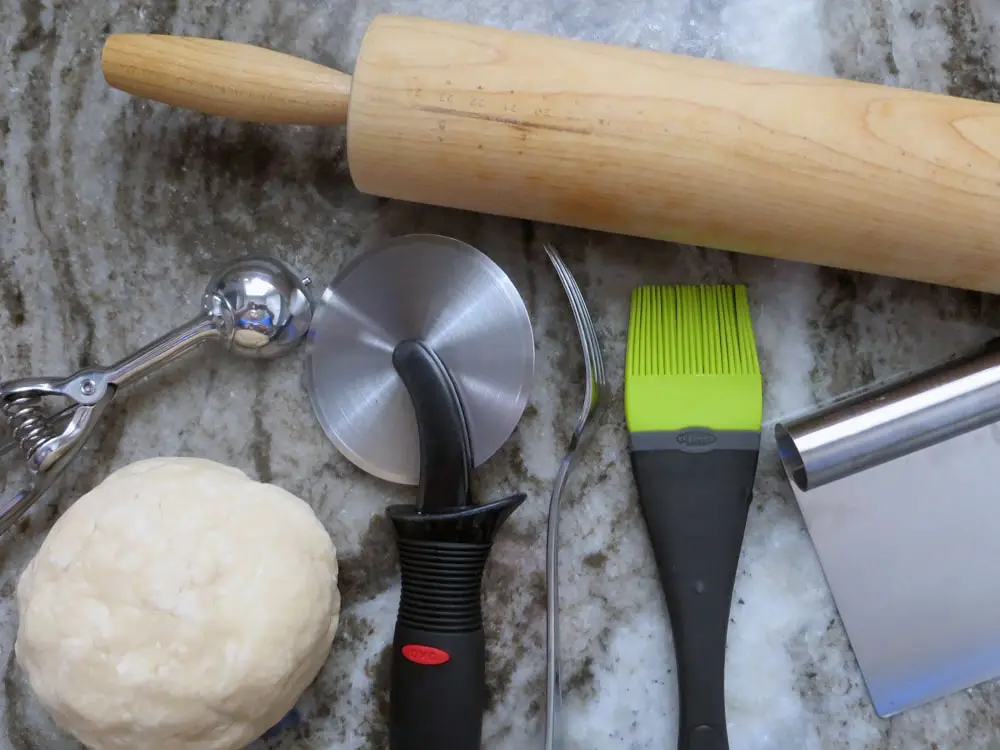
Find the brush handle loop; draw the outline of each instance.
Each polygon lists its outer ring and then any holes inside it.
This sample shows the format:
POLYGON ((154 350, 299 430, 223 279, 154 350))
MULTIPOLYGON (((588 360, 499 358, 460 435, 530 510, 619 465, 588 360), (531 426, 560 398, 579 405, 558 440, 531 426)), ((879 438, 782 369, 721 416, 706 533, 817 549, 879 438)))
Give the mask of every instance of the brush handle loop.
POLYGON ((753 485, 757 459, 757 451, 724 449, 699 452, 675 450, 640 450, 631 452, 632 467, 668 610, 674 640, 679 698, 678 750, 728 750, 725 695, 725 655, 732 596, 753 485))

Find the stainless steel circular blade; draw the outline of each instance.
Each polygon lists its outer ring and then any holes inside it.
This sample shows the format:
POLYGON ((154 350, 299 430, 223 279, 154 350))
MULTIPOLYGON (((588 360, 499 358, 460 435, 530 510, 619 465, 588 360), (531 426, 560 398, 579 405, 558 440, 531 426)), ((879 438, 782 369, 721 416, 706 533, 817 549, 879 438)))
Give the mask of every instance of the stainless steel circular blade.
POLYGON ((495 453, 510 436, 524 412, 534 375, 534 336, 528 312, 514 284, 495 262, 478 250, 458 240, 436 235, 419 234, 397 237, 365 253, 344 268, 324 294, 315 315, 308 342, 307 379, 314 411, 329 438, 343 455, 365 471, 391 482, 414 485, 419 482, 419 439, 411 400, 391 362, 393 347, 406 338, 420 338, 436 352, 454 377, 469 425, 474 465, 479 466, 495 453))

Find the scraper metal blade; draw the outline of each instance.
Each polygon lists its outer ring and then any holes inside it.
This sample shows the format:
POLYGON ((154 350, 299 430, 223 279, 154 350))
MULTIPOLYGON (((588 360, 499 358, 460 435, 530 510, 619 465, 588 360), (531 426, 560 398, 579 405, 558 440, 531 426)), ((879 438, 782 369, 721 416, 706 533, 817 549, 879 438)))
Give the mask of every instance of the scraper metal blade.
POLYGON ((885 718, 1000 677, 1000 580, 995 572, 1000 561, 1000 510, 995 491, 1000 479, 1000 337, 969 354, 952 358, 926 371, 863 390, 776 425, 775 438, 779 454, 877 714, 885 718))
POLYGON ((469 427, 474 466, 483 464, 505 443, 516 427, 527 404, 534 375, 534 338, 530 318, 520 293, 505 272, 485 254, 460 240, 436 235, 416 234, 394 238, 365 253, 344 267, 323 295, 308 338, 306 376, 314 411, 328 437, 345 457, 368 473, 391 482, 416 486, 420 479, 420 454, 417 424, 412 402, 391 361, 395 345, 407 339, 420 339, 439 355, 456 384, 469 427))

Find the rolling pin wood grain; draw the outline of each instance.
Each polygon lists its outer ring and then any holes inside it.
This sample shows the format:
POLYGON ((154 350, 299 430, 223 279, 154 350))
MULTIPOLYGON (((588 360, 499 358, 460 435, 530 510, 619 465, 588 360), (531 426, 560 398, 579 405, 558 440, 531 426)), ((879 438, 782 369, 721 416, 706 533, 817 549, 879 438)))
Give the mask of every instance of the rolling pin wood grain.
POLYGON ((203 112, 259 122, 346 125, 348 164, 358 190, 389 198, 817 264, 994 293, 1000 292, 1000 105, 982 101, 659 52, 388 13, 374 18, 362 41, 353 77, 276 52, 209 40, 113 34, 106 43, 103 61, 107 82, 124 91, 203 112))

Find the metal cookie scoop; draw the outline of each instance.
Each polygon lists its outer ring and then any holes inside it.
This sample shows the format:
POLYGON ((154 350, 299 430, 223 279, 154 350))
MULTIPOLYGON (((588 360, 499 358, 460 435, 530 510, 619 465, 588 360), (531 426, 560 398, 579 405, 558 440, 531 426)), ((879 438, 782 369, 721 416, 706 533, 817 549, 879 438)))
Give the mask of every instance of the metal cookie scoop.
POLYGON ((27 378, 0 383, 0 427, 5 422, 13 432, 13 440, 0 446, 0 457, 18 449, 26 462, 31 485, 0 503, 0 534, 4 533, 47 491, 90 436, 102 415, 122 388, 154 372, 210 340, 222 342, 229 351, 244 357, 267 359, 279 357, 291 351, 306 337, 315 309, 307 278, 302 278, 281 261, 266 257, 248 257, 236 261, 217 272, 206 287, 200 315, 110 367, 87 368, 65 378, 27 378), (44 409, 43 397, 60 396, 73 402, 51 415, 44 409))

